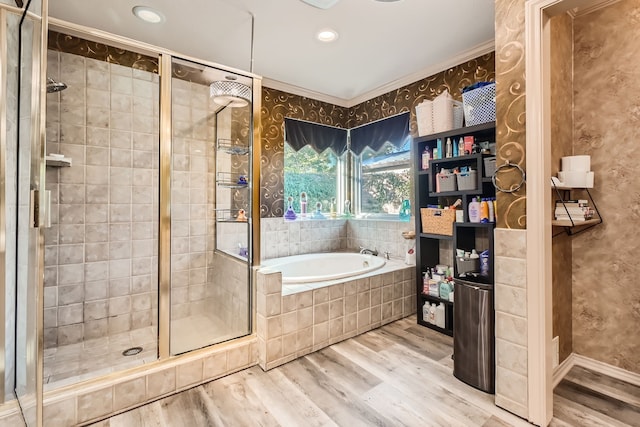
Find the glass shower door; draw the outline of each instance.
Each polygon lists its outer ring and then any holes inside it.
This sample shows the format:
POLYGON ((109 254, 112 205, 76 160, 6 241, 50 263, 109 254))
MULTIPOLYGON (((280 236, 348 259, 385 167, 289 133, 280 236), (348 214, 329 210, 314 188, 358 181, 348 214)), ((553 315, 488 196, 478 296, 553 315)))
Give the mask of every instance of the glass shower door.
MULTIPOLYGON (((20 26, 20 66, 18 121, 19 131, 17 151, 17 215, 16 330, 16 392, 27 426, 42 426, 42 366, 43 348, 41 336, 43 316, 42 281, 44 265, 43 260, 44 253, 42 229, 48 213, 44 203, 45 198, 43 168, 44 140, 41 124, 42 116, 40 82, 43 41, 43 20, 33 16, 25 15, 20 26)), ((36 11, 44 7, 47 2, 33 2, 36 11)))
POLYGON ((247 259, 250 248, 249 164, 252 133, 251 102, 238 101, 233 93, 229 96, 218 93, 214 82, 233 82, 230 86, 247 90, 250 98, 252 79, 200 64, 173 58, 172 63, 171 98, 171 287, 170 353, 174 355, 246 335, 250 333, 250 264, 247 259), (221 171, 217 163, 222 157, 221 149, 228 146, 229 150, 241 149, 243 153, 236 157, 243 158, 246 165, 221 171), (222 233, 237 233, 228 237, 229 244, 223 252, 216 244, 222 233), (219 227, 221 221, 235 223, 233 229, 223 230, 219 227), (237 192, 245 192, 246 196, 237 196, 240 201, 235 204, 230 198, 237 192), (219 134, 223 127, 228 137, 220 138, 219 134), (223 120, 218 113, 224 110, 228 111, 223 120), (223 194, 227 200, 224 204, 220 198, 223 194))

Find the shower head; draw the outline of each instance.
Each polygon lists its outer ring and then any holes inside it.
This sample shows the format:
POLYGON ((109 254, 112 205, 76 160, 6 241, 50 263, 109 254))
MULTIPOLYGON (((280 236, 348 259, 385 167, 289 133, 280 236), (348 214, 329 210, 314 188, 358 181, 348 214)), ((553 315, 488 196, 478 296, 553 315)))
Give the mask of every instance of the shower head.
POLYGON ((61 82, 57 82, 51 78, 49 76, 47 79, 47 85, 46 89, 47 93, 50 93, 59 92, 67 88, 66 84, 61 82))

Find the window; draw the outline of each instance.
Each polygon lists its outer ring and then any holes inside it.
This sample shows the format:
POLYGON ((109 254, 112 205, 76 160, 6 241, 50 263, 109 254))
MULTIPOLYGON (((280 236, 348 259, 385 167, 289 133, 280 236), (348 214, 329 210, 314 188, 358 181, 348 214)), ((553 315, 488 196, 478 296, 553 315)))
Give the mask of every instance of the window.
POLYGON ((322 202, 322 212, 329 212, 329 203, 337 196, 338 168, 338 159, 332 149, 326 149, 322 153, 318 153, 309 146, 305 146, 296 152, 289 144, 285 142, 284 153, 284 184, 285 210, 287 206, 287 200, 289 196, 293 197, 293 207, 296 212, 300 213, 300 194, 304 191, 307 195, 307 212, 311 213, 315 211, 316 202, 322 202))
POLYGON ((409 113, 403 113, 348 130, 335 127, 286 118, 285 123, 284 168, 284 185, 285 211, 288 206, 287 198, 292 197, 294 212, 300 212, 300 194, 304 192, 307 196, 307 213, 313 213, 317 202, 322 203, 322 212, 329 212, 331 200, 335 199, 339 213, 343 213, 345 199, 351 200, 351 213, 367 217, 374 216, 388 216, 396 220, 403 200, 411 198, 410 150, 411 140, 409 133, 409 113))
POLYGON ((397 215, 403 200, 410 199, 411 188, 410 155, 411 138, 409 137, 403 146, 399 148, 389 143, 385 144, 380 150, 374 151, 368 147, 364 149, 360 157, 360 161, 355 161, 356 167, 360 167, 360 185, 353 188, 360 191, 360 213, 365 216, 376 214, 390 214, 397 215))

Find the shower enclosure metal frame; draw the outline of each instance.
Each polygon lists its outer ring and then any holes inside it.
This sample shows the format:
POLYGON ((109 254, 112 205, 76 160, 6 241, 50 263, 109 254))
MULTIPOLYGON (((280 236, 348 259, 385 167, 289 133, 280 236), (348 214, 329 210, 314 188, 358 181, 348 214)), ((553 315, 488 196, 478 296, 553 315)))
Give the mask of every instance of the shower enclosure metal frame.
MULTIPOLYGON (((55 29, 88 39, 108 43, 113 46, 122 47, 132 51, 157 56, 159 60, 160 88, 159 133, 160 137, 159 168, 158 293, 158 360, 143 365, 150 368, 160 365, 174 358, 170 354, 170 289, 171 281, 170 261, 171 213, 170 209, 171 185, 170 179, 171 153, 171 62, 173 57, 187 60, 247 77, 252 79, 252 91, 251 144, 252 148, 250 182, 251 201, 249 239, 249 258, 247 264, 249 303, 249 318, 248 335, 255 333, 254 320, 254 303, 253 272, 260 259, 260 163, 261 155, 260 118, 262 85, 260 77, 246 72, 178 54, 164 49, 94 30, 47 18, 47 0, 42 0, 42 21, 41 32, 34 41, 34 46, 38 46, 39 57, 34 58, 34 88, 38 88, 38 94, 32 97, 32 109, 38 113, 31 121, 33 146, 37 149, 37 154, 32 157, 32 168, 38 171, 40 186, 44 190, 45 129, 46 61, 47 34, 50 22, 55 29)), ((35 370, 34 401, 36 405, 34 422, 27 425, 43 425, 43 362, 44 356, 43 333, 43 284, 44 235, 41 214, 38 225, 34 229, 36 234, 35 265, 28 265, 36 287, 30 291, 32 306, 36 308, 34 330, 30 331, 28 347, 32 353, 34 365, 27 365, 28 369, 35 370)), ((39 191, 34 194, 40 201, 39 206, 44 206, 44 191, 39 191)), ((109 375, 116 379, 126 375, 121 371, 109 375)), ((67 387, 83 387, 79 384, 67 387)))

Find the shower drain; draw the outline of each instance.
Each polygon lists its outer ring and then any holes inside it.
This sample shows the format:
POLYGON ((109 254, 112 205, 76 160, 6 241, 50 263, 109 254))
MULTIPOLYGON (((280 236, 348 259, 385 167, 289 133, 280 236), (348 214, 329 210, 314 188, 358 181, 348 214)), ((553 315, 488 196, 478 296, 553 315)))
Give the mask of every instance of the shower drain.
POLYGON ((131 347, 131 348, 124 350, 122 353, 123 356, 133 356, 138 354, 144 349, 141 347, 131 347))

